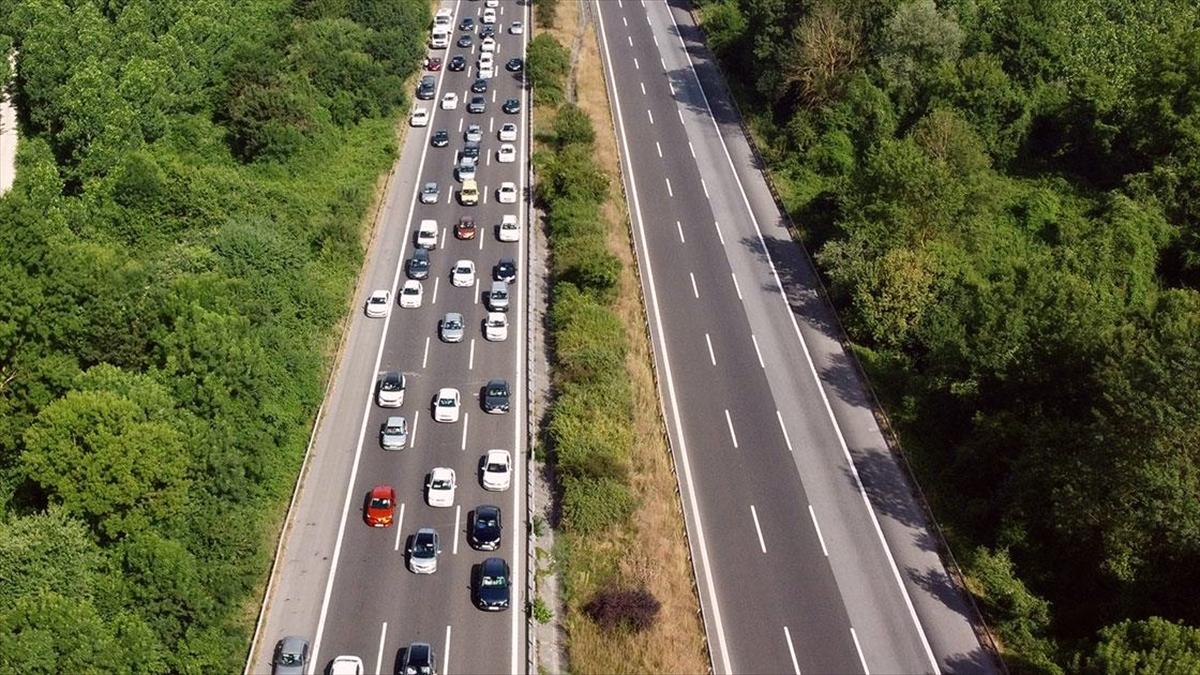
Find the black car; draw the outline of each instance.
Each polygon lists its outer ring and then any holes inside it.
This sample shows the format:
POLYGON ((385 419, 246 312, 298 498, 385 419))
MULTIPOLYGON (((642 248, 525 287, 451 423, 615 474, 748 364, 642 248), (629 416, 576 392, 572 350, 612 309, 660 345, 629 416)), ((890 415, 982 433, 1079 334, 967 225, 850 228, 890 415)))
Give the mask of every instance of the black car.
POLYGON ((510 588, 509 567, 504 559, 496 557, 485 559, 477 568, 473 585, 475 603, 481 609, 491 611, 501 611, 508 608, 510 600, 510 588))
POLYGON ((472 97, 467 107, 469 113, 481 114, 486 112, 486 100, 484 96, 477 95, 472 97))
POLYGON ((509 60, 506 64, 506 70, 513 72, 520 72, 523 68, 523 59, 515 57, 509 60))
POLYGON ((502 107, 503 112, 510 114, 516 114, 520 112, 521 106, 519 99, 514 98, 506 99, 502 107))
POLYGON ((470 157, 478 159, 480 152, 480 144, 476 142, 467 142, 462 149, 461 154, 464 157, 470 157))
POLYGON ((448 70, 453 71, 461 71, 465 70, 467 61, 463 55, 456 55, 450 59, 447 65, 448 70))
POLYGON ((496 550, 500 547, 502 530, 501 511, 499 507, 491 505, 480 505, 474 510, 472 522, 469 534, 469 543, 478 550, 496 550))
POLYGON ((433 99, 435 95, 436 83, 434 76, 430 75, 426 75, 421 78, 416 91, 416 98, 423 100, 429 100, 433 99))
POLYGON ((469 31, 474 29, 475 23, 473 18, 469 17, 465 17, 460 21, 459 28, 460 31, 469 31))
POLYGON ((436 664, 436 658, 433 648, 427 643, 414 642, 406 649, 403 662, 399 671, 403 675, 437 675, 436 664))
POLYGON ((471 34, 465 34, 460 36, 456 43, 457 46, 461 48, 467 48, 471 47, 473 41, 471 34))
POLYGON ((483 410, 488 413, 504 413, 509 411, 510 407, 510 390, 508 382, 503 379, 494 379, 488 381, 483 391, 482 404, 483 410))
POLYGON ((488 80, 480 78, 475 80, 472 84, 470 89, 474 93, 479 93, 481 94, 486 92, 488 88, 488 80))
POLYGON ((493 278, 498 281, 503 281, 507 283, 511 283, 516 280, 517 266, 515 260, 510 257, 505 257, 500 259, 493 269, 493 278))
POLYGON ((433 134, 431 140, 431 145, 434 147, 445 147, 449 144, 450 138, 447 129, 438 129, 433 134))
POLYGON ((418 248, 413 251, 413 255, 407 260, 406 267, 406 273, 409 278, 417 280, 425 279, 429 276, 430 262, 428 251, 422 248, 418 248))
POLYGON ((495 28, 491 25, 486 25, 485 23, 479 31, 479 35, 481 39, 489 37, 494 37, 495 33, 495 28))

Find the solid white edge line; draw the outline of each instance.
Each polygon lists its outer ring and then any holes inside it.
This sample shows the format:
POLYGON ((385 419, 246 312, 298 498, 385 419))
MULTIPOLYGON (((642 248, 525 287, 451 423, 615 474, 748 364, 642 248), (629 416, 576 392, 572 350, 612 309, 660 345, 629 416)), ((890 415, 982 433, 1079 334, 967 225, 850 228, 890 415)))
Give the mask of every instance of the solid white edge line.
POLYGON ((725 409, 724 412, 727 423, 733 446, 735 449, 739 447, 738 444, 736 434, 732 422, 730 413, 728 409, 725 409))
POLYGON ((719 221, 714 220, 714 226, 717 231, 719 240, 723 246, 725 242, 723 234, 719 225, 719 221))
POLYGON ((784 625, 785 638, 791 658, 792 663, 795 675, 801 675, 796 654, 788 627, 784 625))
POLYGON ((815 512, 814 508, 810 502, 808 509, 820 544, 825 557, 828 558, 828 553, 815 512))
POLYGON ((811 375, 816 382, 827 414, 834 427, 846 461, 850 468, 861 497, 867 509, 879 542, 891 567, 894 579, 901 593, 933 671, 937 673, 941 670, 899 571, 897 565, 884 536, 876 514, 863 487, 843 434, 834 414, 824 387, 816 370, 813 360, 787 297, 773 260, 765 244, 765 240, 720 129, 711 110, 711 106, 670 7, 663 2, 675 27, 680 46, 688 62, 690 71, 704 100, 708 118, 716 132, 742 198, 779 290, 779 295, 786 308, 786 312, 804 351, 811 375))
POLYGON ((850 630, 851 634, 860 662, 863 667, 864 675, 870 675, 870 671, 865 660, 862 649, 855 630, 851 625, 850 630))
POLYGON ((783 436, 789 452, 793 451, 793 447, 782 416, 781 411, 777 409, 777 416, 783 436))
MULTIPOLYGON (((521 520, 532 537, 533 533, 527 518, 528 512, 521 512, 522 489, 528 489, 521 481, 523 474, 522 463, 526 458, 521 441, 524 430, 523 395, 513 396, 513 463, 512 514, 522 513, 521 520)), ((520 147, 520 169, 516 185, 523 198, 517 209, 519 216, 522 205, 525 209, 524 217, 520 221, 528 224, 531 195, 527 189, 527 179, 532 168, 527 161, 528 145, 531 141, 530 126, 530 107, 528 82, 522 73, 521 82, 521 123, 525 131, 520 147)), ((520 621, 525 613, 515 609, 525 607, 525 584, 513 584, 512 593, 510 660, 509 673, 520 673, 520 621)), ((528 360, 528 350, 524 321, 517 320, 517 348, 514 355, 515 391, 526 392, 526 372, 523 366, 528 360)), ((526 568, 523 576, 522 536, 512 536, 512 574, 514 578, 526 580, 532 569, 526 568)), ((521 275, 517 284, 517 316, 525 316, 527 321, 525 300, 528 289, 526 275, 521 275)), ((518 270, 526 270, 526 254, 530 239, 526 236, 518 248, 518 270)), ((530 30, 522 32, 522 57, 526 59, 530 30)), ((523 3, 522 16, 524 25, 529 26, 529 3, 523 3)), ((527 499, 532 509, 533 495, 528 494, 527 499)), ((526 654, 526 666, 531 655, 526 654)))
POLYGON ((716 367, 715 355, 709 334, 705 332, 705 338, 708 350, 710 357, 710 362, 712 366, 716 367))
POLYGON ((397 522, 395 523, 396 535, 394 547, 394 551, 399 551, 400 544, 402 537, 403 531, 402 527, 403 523, 405 508, 405 503, 402 502, 397 522))
POLYGON ((449 669, 448 667, 450 651, 451 625, 447 625, 446 629, 443 658, 443 664, 442 675, 449 675, 449 669))
POLYGON ((648 254, 648 245, 635 182, 632 176, 632 167, 618 94, 611 85, 612 61, 608 47, 601 3, 597 0, 597 22, 609 75, 605 80, 612 97, 612 108, 616 122, 619 128, 624 162, 638 227, 638 235, 647 254, 644 260, 653 316, 654 327, 658 337, 665 381, 671 406, 671 417, 676 434, 682 471, 684 492, 692 515, 700 561, 701 574, 708 597, 712 620, 716 633, 716 649, 723 669, 719 673, 733 673, 707 551, 707 546, 690 468, 690 463, 676 396, 656 289, 654 284, 652 267, 648 254))
MULTIPOLYGON (((357 443, 351 471, 347 484, 343 507, 318 620, 317 628, 312 645, 311 658, 307 671, 307 675, 313 675, 318 659, 338 564, 348 516, 353 497, 374 391, 374 382, 368 390, 360 427, 359 438, 357 443)), ((399 253, 391 287, 394 295, 399 282, 404 259, 403 252, 408 240, 419 189, 414 189, 410 201, 410 207, 405 224, 405 233, 400 244, 399 253)), ((373 372, 379 372, 388 329, 393 312, 389 312, 382 329, 373 372)), ((433 125, 426 125, 425 136, 421 144, 421 154, 417 165, 418 187, 420 171, 424 164, 429 145, 429 138, 433 130, 433 125)), ((440 90, 446 70, 439 71, 438 90, 440 90)), ((452 23, 456 17, 461 0, 456 0, 452 23)))
POLYGON ((751 334, 752 341, 754 346, 757 358, 761 368, 765 369, 765 366, 755 335, 751 334))
POLYGON ((381 625, 380 639, 377 655, 377 663, 375 671, 378 673, 382 672, 382 665, 387 629, 387 623, 385 620, 381 625))
POLYGON ((750 508, 752 517, 760 545, 761 553, 766 554, 765 542, 757 515, 755 506, 751 503, 750 508))

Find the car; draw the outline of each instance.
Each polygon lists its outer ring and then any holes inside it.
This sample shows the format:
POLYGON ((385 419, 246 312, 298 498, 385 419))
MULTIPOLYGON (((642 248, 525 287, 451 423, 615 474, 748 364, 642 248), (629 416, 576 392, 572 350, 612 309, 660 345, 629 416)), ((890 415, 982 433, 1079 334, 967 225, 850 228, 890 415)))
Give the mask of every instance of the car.
POLYGON ((395 513, 396 495, 394 488, 389 485, 377 485, 371 491, 368 497, 365 513, 365 519, 367 524, 373 527, 390 527, 393 523, 395 513))
POLYGON ((478 32, 479 37, 482 39, 495 36, 495 29, 493 25, 483 25, 478 32))
POLYGON ((478 162, 480 151, 480 144, 477 142, 466 142, 461 151, 461 157, 470 157, 478 162))
POLYGON ((406 273, 409 278, 414 279, 424 279, 428 277, 430 264, 428 250, 421 248, 417 248, 413 251, 413 255, 406 261, 406 273))
POLYGON ((481 61, 478 73, 481 78, 491 78, 495 76, 494 64, 490 61, 484 62, 481 61))
POLYGON ((399 303, 402 308, 418 308, 422 305, 423 299, 423 288, 421 282, 417 280, 406 280, 402 287, 399 298, 399 303))
POLYGON ((503 142, 513 142, 517 140, 517 126, 513 123, 503 123, 498 132, 499 140, 503 142))
POLYGON ((418 107, 413 110, 410 116, 410 125, 413 127, 424 127, 428 125, 429 121, 429 113, 427 109, 423 107, 418 107))
POLYGON ((517 200, 517 191, 515 183, 511 182, 502 182, 497 191, 497 199, 499 203, 514 204, 517 200))
POLYGON ((481 399, 481 405, 484 411, 490 414, 498 414, 507 413, 510 408, 510 389, 507 380, 501 379, 493 379, 488 381, 483 390, 483 395, 481 399))
POLYGON ((518 57, 513 57, 508 60, 506 64, 506 69, 511 72, 519 72, 523 70, 523 66, 524 64, 522 59, 518 57))
POLYGON ((473 593, 476 606, 485 611, 502 611, 508 609, 510 602, 510 586, 509 567, 504 559, 497 557, 491 557, 484 560, 478 567, 474 576, 473 593))
POLYGON ((455 423, 460 419, 461 399, 459 391, 453 388, 442 388, 438 392, 433 401, 434 417, 435 421, 446 423, 455 423))
POLYGON ((493 52, 481 52, 478 57, 478 61, 480 66, 489 65, 494 65, 494 61, 495 55, 493 52))
POLYGON ((422 77, 417 87, 415 95, 417 99, 424 100, 430 100, 434 98, 436 89, 436 81, 433 75, 427 75, 422 77))
POLYGON ((458 95, 454 92, 449 92, 443 95, 440 106, 444 110, 455 110, 458 106, 458 95))
POLYGON ((485 7, 493 8, 498 6, 500 0, 485 0, 485 7))
POLYGON ((484 337, 489 341, 503 341, 507 339, 508 329, 508 322, 507 317, 504 313, 496 312, 487 312, 484 322, 484 337))
POLYGON ((273 667, 272 671, 273 675, 306 675, 309 658, 309 642, 304 638, 297 636, 287 636, 277 642, 272 661, 273 667))
POLYGON ((465 34, 460 36, 456 42, 456 46, 462 48, 471 48, 473 41, 471 34, 465 34))
POLYGON ((477 158, 465 157, 460 157, 456 170, 456 175, 460 181, 474 180, 477 163, 477 158))
POLYGON ((434 23, 436 25, 448 25, 451 23, 454 12, 451 8, 439 8, 435 14, 434 23))
POLYGON ((413 573, 422 574, 432 574, 437 571, 439 554, 441 550, 438 534, 434 528, 420 528, 414 536, 407 551, 409 559, 409 568, 413 573))
POLYGON ((503 113, 512 114, 516 114, 520 112, 521 106, 519 99, 513 98, 507 98, 502 106, 503 113))
POLYGON ((464 240, 474 239, 477 234, 477 229, 474 217, 465 215, 460 217, 459 221, 456 225, 454 231, 456 238, 464 240))
POLYGON ((456 489, 456 478, 454 469, 444 467, 437 467, 432 470, 427 479, 426 486, 426 496, 428 505, 432 507, 448 507, 453 506, 456 489))
POLYGON ((475 508, 472 515, 468 538, 470 545, 479 550, 496 550, 500 547, 502 531, 502 516, 500 507, 492 505, 480 505, 475 508))
POLYGON ((516 280, 517 268, 516 261, 510 257, 502 257, 493 268, 493 278, 498 281, 503 281, 507 283, 512 283, 516 280))
POLYGON ((436 657, 432 648, 428 643, 414 642, 405 650, 405 656, 398 675, 437 675, 436 664, 436 657))
POLYGON ((438 129, 432 134, 431 141, 431 146, 440 148, 448 146, 450 141, 448 130, 444 129, 438 129))
POLYGON ((402 372, 395 371, 385 371, 377 384, 377 406, 388 408, 396 408, 402 406, 406 389, 406 379, 402 372))
POLYGON ((484 9, 481 19, 481 24, 494 24, 496 21, 496 12, 495 8, 489 8, 484 9))
POLYGON ((476 95, 471 98, 467 108, 468 112, 474 114, 482 114, 486 112, 486 99, 480 95, 476 95))
POLYGON ((515 20, 510 23, 509 29, 509 33, 513 35, 519 35, 524 33, 524 26, 522 21, 515 20))
POLYGON ((511 214, 502 215, 502 219, 498 227, 498 239, 503 242, 518 242, 520 239, 521 229, 516 216, 511 214))
POLYGON ((390 416, 381 427, 380 436, 380 442, 383 449, 388 450, 398 450, 402 449, 406 446, 408 438, 408 426, 405 418, 401 416, 390 416))
POLYGON ((452 269, 451 276, 451 282, 454 287, 472 287, 475 283, 475 275, 476 271, 474 262, 470 260, 458 260, 452 269))
POLYGON ((381 289, 373 291, 366 302, 365 312, 368 317, 375 318, 382 318, 389 316, 391 304, 390 305, 391 293, 387 290, 381 289))
POLYGON ((440 195, 440 190, 438 184, 435 182, 427 182, 422 188, 420 200, 424 204, 435 204, 439 201, 440 195))
POLYGON ((435 219, 423 219, 420 223, 416 233, 415 246, 422 249, 432 250, 437 248, 438 238, 438 225, 435 219))
POLYGON ((364 666, 361 658, 351 655, 338 655, 331 663, 328 670, 328 675, 363 675, 364 671, 364 666))
POLYGON ((425 60, 425 68, 430 71, 437 71, 441 70, 443 62, 441 57, 433 56, 427 56, 425 60))
POLYGON ((493 281, 490 289, 487 294, 486 301, 488 309, 492 311, 507 312, 509 308, 509 290, 507 284, 501 281, 493 281))
POLYGON ((482 141, 482 131, 480 125, 472 123, 472 124, 467 125, 466 130, 464 133, 464 141, 469 142, 478 143, 482 141))
POLYGON ((482 464, 482 477, 481 482, 484 489, 491 491, 505 491, 511 486, 511 476, 512 470, 510 453, 502 449, 490 449, 484 456, 482 464))
POLYGON ((510 143, 504 143, 499 148, 497 152, 497 161, 501 163, 513 163, 516 159, 516 153, 514 145, 510 143))
POLYGON ((431 32, 429 44, 430 48, 437 49, 444 49, 448 47, 451 35, 448 25, 437 25, 431 32))
POLYGON ((471 92, 476 93, 486 93, 488 86, 488 80, 480 78, 475 80, 472 84, 470 88, 471 92))
POLYGON ((457 72, 465 70, 467 62, 465 57, 461 55, 455 55, 450 60, 447 65, 448 70, 457 72))
POLYGON ((479 192, 478 183, 473 179, 466 179, 459 193, 459 200, 461 205, 466 206, 472 206, 477 205, 479 198, 479 192))
POLYGON ((481 40, 480 44, 480 48, 481 52, 495 52, 496 48, 496 40, 492 37, 486 37, 481 40))
POLYGON ((439 323, 439 332, 441 340, 447 343, 457 343, 463 341, 465 327, 463 314, 455 312, 450 312, 445 314, 439 323))
POLYGON ((460 21, 459 28, 460 31, 472 31, 475 27, 475 20, 471 17, 465 17, 460 21))

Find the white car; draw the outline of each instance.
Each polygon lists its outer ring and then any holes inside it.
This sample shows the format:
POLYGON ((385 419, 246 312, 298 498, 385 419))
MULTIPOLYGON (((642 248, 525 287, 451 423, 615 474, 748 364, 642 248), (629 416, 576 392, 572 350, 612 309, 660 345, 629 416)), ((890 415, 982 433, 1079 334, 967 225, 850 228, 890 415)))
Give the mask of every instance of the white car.
POLYGON ((368 317, 375 318, 380 318, 387 317, 390 312, 390 303, 391 295, 389 290, 376 290, 371 294, 366 302, 365 308, 365 312, 368 317))
POLYGON ((447 25, 451 23, 453 15, 453 10, 449 8, 442 8, 436 11, 434 21, 435 25, 447 25))
POLYGON ((416 280, 406 280, 401 290, 400 294, 399 303, 402 308, 417 308, 421 307, 423 299, 423 287, 420 281, 416 280))
POLYGON ((441 102, 441 108, 444 110, 455 110, 458 106, 458 94, 453 92, 449 92, 443 95, 441 102))
POLYGON ((499 148, 497 152, 497 161, 501 163, 513 163, 516 159, 516 151, 514 145, 510 143, 504 143, 499 148))
POLYGON ((451 275, 451 282, 454 287, 472 287, 475 283, 476 270, 474 262, 470 260, 458 260, 453 267, 451 275))
POLYGON ((500 142, 513 142, 517 140, 517 126, 513 123, 503 123, 498 132, 500 142))
POLYGON ((469 124, 464 134, 465 140, 469 143, 478 143, 482 141, 482 132, 479 124, 469 124))
POLYGON ((488 7, 484 9, 481 19, 481 24, 495 24, 497 14, 495 8, 488 7))
POLYGON ((520 20, 510 22, 509 34, 518 35, 523 34, 524 30, 523 24, 520 20))
POLYGON ((438 467, 433 469, 429 475, 426 485, 427 501, 430 507, 448 507, 453 506, 456 489, 456 475, 453 469, 445 467, 438 467))
POLYGON ((485 7, 494 8, 498 6, 500 0, 485 0, 485 7))
POLYGON ((425 219, 420 222, 416 235, 416 247, 425 249, 432 250, 437 248, 438 240, 438 225, 436 220, 430 219, 425 219))
POLYGON ((516 242, 520 241, 521 228, 516 216, 511 214, 503 215, 498 230, 498 239, 503 242, 516 242))
POLYGON ((435 421, 446 423, 455 423, 459 420, 461 404, 461 399, 459 391, 453 388, 441 388, 433 401, 434 415, 435 421))
POLYGON ((490 53, 494 53, 496 50, 496 43, 495 39, 491 37, 486 37, 480 43, 481 52, 490 53))
POLYGON ((479 77, 483 79, 490 79, 495 76, 495 72, 494 64, 490 61, 484 63, 481 62, 479 69, 479 77))
POLYGON ((515 183, 511 182, 502 182, 497 191, 497 198, 498 202, 508 204, 514 204, 517 200, 517 191, 515 183))
POLYGON ((423 107, 418 107, 412 111, 410 119, 410 125, 414 127, 424 127, 428 125, 429 121, 429 113, 427 109, 423 107))
POLYGON ((480 69, 486 68, 492 68, 494 65, 494 54, 490 52, 482 52, 479 57, 478 62, 480 69))
POLYGON ((484 456, 482 464, 482 484, 485 490, 494 491, 503 491, 510 488, 512 475, 511 458, 509 451, 498 449, 490 449, 484 456))
POLYGON ((508 333, 508 322, 507 317, 504 313, 496 312, 488 312, 484 322, 484 331, 485 339, 489 341, 503 341, 507 339, 508 333))
POLYGON ((342 655, 336 657, 330 665, 328 671, 329 675, 363 675, 364 671, 364 666, 362 661, 358 656, 342 655))

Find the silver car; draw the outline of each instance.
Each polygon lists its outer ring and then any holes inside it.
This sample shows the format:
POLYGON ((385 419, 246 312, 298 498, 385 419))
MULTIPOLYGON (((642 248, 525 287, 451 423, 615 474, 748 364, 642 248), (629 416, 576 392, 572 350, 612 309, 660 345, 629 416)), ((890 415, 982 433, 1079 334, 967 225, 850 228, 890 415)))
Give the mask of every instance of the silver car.
POLYGON ((464 318, 462 314, 455 312, 446 313, 440 323, 440 336, 443 341, 449 343, 457 343, 463 341, 465 328, 464 318))
POLYGON ((309 658, 309 644, 306 639, 296 636, 287 636, 280 640, 276 645, 272 662, 273 666, 272 675, 305 675, 309 658))
POLYGON ((439 185, 435 182, 427 182, 423 187, 421 193, 421 202, 424 204, 436 204, 439 200, 440 194, 439 185))
POLYGON ((386 371, 382 376, 378 384, 377 403, 380 407, 396 408, 403 404, 406 387, 406 379, 402 373, 395 371, 386 371))
POLYGON ((441 550, 438 534, 434 528, 420 528, 413 538, 408 550, 409 568, 413 573, 422 574, 432 574, 437 571, 438 559, 441 550))
POLYGON ((457 175, 460 181, 474 180, 476 175, 476 159, 471 157, 464 156, 460 158, 457 170, 457 175))
POLYGON ((399 416, 393 416, 388 418, 381 429, 381 434, 380 438, 382 447, 387 450, 392 450, 403 449, 407 443, 408 432, 406 418, 399 416))
POLYGON ((507 312, 509 308, 509 291, 508 284, 503 281, 493 281, 489 292, 486 299, 488 310, 498 312, 507 312))

